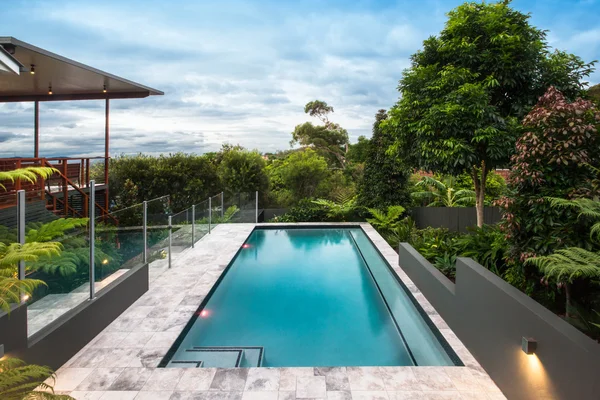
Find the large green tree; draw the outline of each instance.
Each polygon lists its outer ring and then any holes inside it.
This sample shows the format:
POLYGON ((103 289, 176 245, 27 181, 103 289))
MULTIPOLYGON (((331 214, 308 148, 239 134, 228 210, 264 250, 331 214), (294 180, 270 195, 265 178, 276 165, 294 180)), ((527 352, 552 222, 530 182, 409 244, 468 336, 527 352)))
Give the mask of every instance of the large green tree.
POLYGON ((349 140, 347 131, 338 124, 330 121, 328 115, 335 110, 325 102, 319 100, 315 100, 306 104, 304 112, 312 117, 317 117, 324 125, 314 125, 310 122, 297 125, 292 133, 291 145, 298 144, 302 146, 312 147, 318 152, 335 161, 338 167, 345 168, 346 164, 346 153, 348 149, 349 140))
POLYGON ((359 184, 359 194, 358 203, 363 206, 374 208, 385 209, 390 206, 399 205, 406 205, 410 203, 410 197, 408 189, 408 183, 410 172, 405 163, 393 155, 387 153, 387 149, 393 144, 394 138, 388 130, 383 129, 382 122, 386 120, 388 116, 385 110, 379 110, 375 117, 375 122, 373 126, 373 134, 368 146, 363 177, 359 184))
POLYGON ((445 26, 438 36, 431 37, 424 41, 423 48, 411 57, 412 66, 404 72, 399 85, 401 98, 392 110, 389 126, 394 129, 397 141, 396 145, 414 166, 425 170, 456 175, 467 172, 472 175, 475 188, 478 225, 482 227, 486 177, 489 171, 508 163, 520 130, 518 122, 531 108, 550 85, 554 85, 569 98, 579 96, 586 84, 580 80, 591 73, 593 64, 584 62, 576 56, 559 51, 550 52, 546 39, 546 33, 530 25, 528 15, 510 8, 510 0, 496 3, 466 3, 449 12, 445 26))
POLYGON ((233 148, 223 152, 222 160, 219 165, 219 175, 226 191, 231 194, 238 193, 245 193, 257 191, 262 193, 266 192, 269 186, 269 182, 265 167, 265 162, 260 153, 256 151, 251 151, 235 148, 233 148))

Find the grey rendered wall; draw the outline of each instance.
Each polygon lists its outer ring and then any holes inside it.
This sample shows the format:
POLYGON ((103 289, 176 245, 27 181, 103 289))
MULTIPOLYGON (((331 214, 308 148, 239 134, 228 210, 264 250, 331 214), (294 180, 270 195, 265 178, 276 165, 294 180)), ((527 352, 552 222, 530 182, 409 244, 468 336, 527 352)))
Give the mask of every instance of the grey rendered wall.
POLYGON ((24 303, 20 305, 11 307, 11 313, 0 313, 0 344, 4 345, 5 354, 10 355, 14 350, 27 346, 27 307, 24 303))
POLYGON ((600 345, 500 278, 469 258, 459 258, 457 264, 456 285, 447 279, 409 245, 404 243, 399 248, 400 255, 399 264, 418 287, 509 399, 600 399, 600 345), (536 338, 538 345, 535 355, 528 356, 519 348, 523 336, 536 338))
MULTIPOLYGON (((442 228, 446 228, 452 231, 466 233, 468 227, 476 226, 477 222, 476 215, 476 209, 473 207, 416 207, 411 210, 411 215, 415 222, 418 228, 422 229, 427 227, 442 228)), ((484 222, 487 224, 494 224, 500 221, 501 217, 500 209, 496 207, 484 207, 484 222)))

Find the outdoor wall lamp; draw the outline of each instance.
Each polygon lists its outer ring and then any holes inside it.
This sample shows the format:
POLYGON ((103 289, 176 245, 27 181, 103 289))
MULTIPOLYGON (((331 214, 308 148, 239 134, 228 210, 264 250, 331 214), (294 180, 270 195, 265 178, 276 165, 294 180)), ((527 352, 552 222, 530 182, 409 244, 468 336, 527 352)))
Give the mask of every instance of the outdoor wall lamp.
POLYGON ((530 355, 534 354, 537 348, 537 342, 535 339, 531 338, 522 337, 522 342, 521 346, 524 353, 528 355, 530 355))
POLYGON ((48 91, 48 95, 52 95, 53 94, 52 90, 52 86, 50 83, 48 91))
POLYGON ((103 93, 107 93, 107 87, 105 84, 103 88, 103 93))
POLYGON ((30 69, 30 73, 31 75, 35 75, 35 65, 33 64, 31 64, 30 69))

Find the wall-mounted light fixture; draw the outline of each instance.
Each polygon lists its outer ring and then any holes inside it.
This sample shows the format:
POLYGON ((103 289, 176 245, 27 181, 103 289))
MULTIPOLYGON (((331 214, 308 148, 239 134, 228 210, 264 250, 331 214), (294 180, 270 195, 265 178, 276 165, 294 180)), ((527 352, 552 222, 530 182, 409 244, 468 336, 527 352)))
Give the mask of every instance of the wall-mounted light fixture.
POLYGON ((534 354, 537 348, 537 342, 535 339, 531 338, 522 337, 522 342, 521 346, 524 353, 530 355, 534 354))
POLYGON ((105 84, 103 88, 103 93, 107 93, 107 87, 105 84))
POLYGON ((31 64, 30 69, 30 73, 31 75, 35 75, 35 65, 33 64, 31 64))
POLYGON ((48 95, 52 95, 53 94, 52 90, 52 86, 50 83, 48 91, 48 95))

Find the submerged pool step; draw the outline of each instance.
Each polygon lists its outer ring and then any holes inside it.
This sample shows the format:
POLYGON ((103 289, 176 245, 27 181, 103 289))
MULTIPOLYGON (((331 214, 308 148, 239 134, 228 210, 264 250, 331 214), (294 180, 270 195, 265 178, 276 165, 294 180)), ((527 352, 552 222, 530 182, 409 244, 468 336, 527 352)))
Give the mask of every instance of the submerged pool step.
POLYGON ((262 346, 242 346, 238 347, 224 346, 215 347, 215 346, 206 347, 194 346, 178 356, 177 358, 170 361, 167 367, 190 368, 209 368, 213 367, 220 368, 251 367, 260 367, 263 361, 264 349, 262 346))

